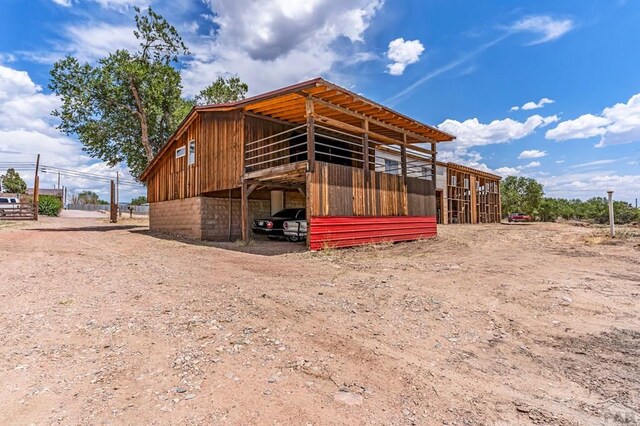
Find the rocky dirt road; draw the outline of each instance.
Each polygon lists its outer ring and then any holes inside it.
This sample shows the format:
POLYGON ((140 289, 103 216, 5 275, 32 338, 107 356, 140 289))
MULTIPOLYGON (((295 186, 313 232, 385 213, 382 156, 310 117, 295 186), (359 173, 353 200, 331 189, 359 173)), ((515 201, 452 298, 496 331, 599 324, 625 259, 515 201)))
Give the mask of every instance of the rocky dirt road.
POLYGON ((96 218, 60 218, 27 225, 0 226, 0 424, 452 424, 640 424, 640 229, 627 228, 612 245, 602 229, 556 224, 441 226, 438 240, 346 250, 276 254, 281 248, 300 252, 301 245, 252 246, 199 244, 150 234, 139 220, 112 226, 96 218))

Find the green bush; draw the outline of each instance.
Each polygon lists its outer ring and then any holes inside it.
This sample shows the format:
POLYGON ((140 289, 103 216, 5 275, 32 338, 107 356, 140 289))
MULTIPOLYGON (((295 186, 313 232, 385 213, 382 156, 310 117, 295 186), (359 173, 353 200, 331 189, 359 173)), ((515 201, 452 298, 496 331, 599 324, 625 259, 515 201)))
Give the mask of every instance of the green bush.
POLYGON ((42 195, 39 197, 38 212, 40 215, 49 216, 58 216, 62 208, 62 201, 57 197, 49 195, 42 195))

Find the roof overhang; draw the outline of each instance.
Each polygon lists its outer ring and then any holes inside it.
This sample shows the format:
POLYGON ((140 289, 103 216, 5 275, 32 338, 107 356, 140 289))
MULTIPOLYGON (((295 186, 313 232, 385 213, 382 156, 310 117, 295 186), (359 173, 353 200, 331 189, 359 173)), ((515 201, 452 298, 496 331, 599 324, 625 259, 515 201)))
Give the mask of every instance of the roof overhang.
POLYGON ((294 124, 304 124, 307 120, 309 102, 313 105, 313 114, 318 124, 330 126, 339 123, 346 128, 355 131, 362 128, 365 121, 372 141, 387 144, 418 144, 447 142, 454 140, 455 136, 413 119, 355 93, 320 78, 310 80, 235 102, 194 107, 162 150, 147 167, 141 176, 143 181, 150 170, 172 140, 179 136, 197 114, 205 112, 221 112, 239 110, 248 114, 294 124))

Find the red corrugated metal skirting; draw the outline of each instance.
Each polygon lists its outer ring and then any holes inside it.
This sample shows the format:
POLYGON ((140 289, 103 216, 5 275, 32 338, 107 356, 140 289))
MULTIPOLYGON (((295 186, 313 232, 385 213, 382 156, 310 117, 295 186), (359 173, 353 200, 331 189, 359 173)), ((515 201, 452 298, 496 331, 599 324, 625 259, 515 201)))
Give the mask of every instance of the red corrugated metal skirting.
POLYGON ((345 216, 317 217, 313 216, 310 222, 310 250, 320 250, 324 248, 331 248, 348 247, 370 243, 407 241, 433 237, 437 235, 436 216, 345 216))

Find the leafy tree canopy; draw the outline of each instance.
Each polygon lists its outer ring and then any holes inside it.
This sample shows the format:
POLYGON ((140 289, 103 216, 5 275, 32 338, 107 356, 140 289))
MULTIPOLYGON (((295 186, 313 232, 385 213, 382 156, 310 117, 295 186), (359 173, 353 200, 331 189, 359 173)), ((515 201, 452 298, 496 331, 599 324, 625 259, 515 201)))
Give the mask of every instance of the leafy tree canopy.
POLYGON ((92 191, 87 190, 87 191, 80 192, 77 196, 77 204, 108 204, 108 202, 100 199, 98 194, 92 191))
POLYGON ((147 199, 146 196, 143 195, 135 198, 134 198, 130 201, 130 205, 140 205, 145 204, 147 203, 147 199))
MULTIPOLYGON (((137 178, 196 102, 182 98, 181 75, 174 67, 182 56, 188 55, 189 51, 175 28, 150 8, 143 12, 136 8, 136 29, 133 33, 140 43, 138 51, 118 50, 99 60, 94 64, 82 63, 71 55, 55 63, 51 72, 50 90, 61 98, 63 105, 52 113, 61 119, 60 130, 67 134, 75 134, 91 157, 102 159, 112 167, 123 161, 127 164, 133 176, 137 178)), ((244 96, 247 86, 235 77, 227 80, 218 79, 203 96, 231 99, 235 96, 244 96)))
POLYGON ((240 80, 238 77, 233 77, 226 79, 219 77, 216 81, 201 91, 195 98, 197 105, 217 104, 241 100, 244 99, 248 90, 248 85, 240 80))
POLYGON ((22 179, 17 171, 13 168, 9 168, 6 173, 0 177, 0 186, 4 192, 21 194, 25 194, 27 189, 26 182, 22 179))
POLYGON ((532 178, 509 176, 501 182, 502 214, 506 216, 511 213, 516 212, 520 212, 532 215, 536 214, 544 195, 542 185, 532 178))

